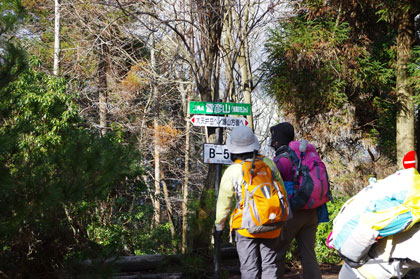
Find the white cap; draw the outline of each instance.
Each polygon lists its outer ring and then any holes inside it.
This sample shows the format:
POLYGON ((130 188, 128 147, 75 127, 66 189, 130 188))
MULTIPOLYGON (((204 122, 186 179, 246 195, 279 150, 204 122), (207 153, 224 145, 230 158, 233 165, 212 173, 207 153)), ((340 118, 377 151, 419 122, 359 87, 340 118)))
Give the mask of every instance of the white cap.
POLYGON ((228 149, 230 153, 237 154, 252 152, 255 150, 259 150, 260 145, 258 139, 250 128, 246 126, 239 126, 234 128, 229 136, 228 136, 226 144, 228 149))

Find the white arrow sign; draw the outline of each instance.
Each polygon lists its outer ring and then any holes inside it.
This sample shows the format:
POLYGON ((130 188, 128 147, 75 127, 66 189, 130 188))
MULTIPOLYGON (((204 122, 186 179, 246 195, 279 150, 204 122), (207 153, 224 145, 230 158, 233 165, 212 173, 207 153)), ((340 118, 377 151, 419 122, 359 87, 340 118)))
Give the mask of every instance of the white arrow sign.
POLYGON ((231 164, 233 163, 230 157, 230 154, 228 150, 226 145, 218 145, 205 143, 204 146, 204 150, 203 155, 204 163, 211 164, 231 164))
POLYGON ((195 115, 191 118, 191 122, 192 122, 194 126, 201 126, 222 127, 229 127, 246 126, 248 125, 248 121, 244 118, 240 117, 229 117, 217 116, 199 115, 195 115))

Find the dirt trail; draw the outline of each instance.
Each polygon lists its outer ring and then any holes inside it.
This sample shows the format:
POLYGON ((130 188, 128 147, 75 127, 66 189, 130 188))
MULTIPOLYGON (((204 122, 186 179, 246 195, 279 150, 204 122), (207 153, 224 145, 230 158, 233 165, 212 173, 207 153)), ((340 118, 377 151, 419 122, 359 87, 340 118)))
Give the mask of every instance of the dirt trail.
MULTIPOLYGON (((221 262, 221 269, 224 270, 230 274, 229 278, 234 279, 240 279, 239 263, 239 259, 226 260, 226 259, 221 262)), ((323 279, 338 279, 338 275, 341 267, 341 265, 320 264, 320 266, 323 279)), ((303 278, 302 269, 298 267, 292 268, 285 273, 283 279, 299 279, 303 278)))
MULTIPOLYGON (((338 275, 341 268, 341 265, 336 265, 322 264, 320 265, 321 269, 322 277, 324 279, 338 279, 338 275)), ((284 275, 284 279, 299 279, 303 278, 302 271, 301 269, 293 269, 284 275)))

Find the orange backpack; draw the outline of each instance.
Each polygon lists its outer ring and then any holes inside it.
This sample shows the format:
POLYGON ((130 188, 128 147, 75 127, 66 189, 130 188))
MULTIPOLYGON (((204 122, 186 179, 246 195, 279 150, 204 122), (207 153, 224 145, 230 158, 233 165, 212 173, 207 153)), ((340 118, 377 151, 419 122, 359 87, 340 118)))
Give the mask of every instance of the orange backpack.
POLYGON ((252 234, 267 232, 275 230, 282 226, 288 215, 287 195, 284 189, 279 182, 275 180, 274 175, 268 165, 264 163, 261 157, 257 157, 252 161, 246 161, 236 160, 235 163, 241 163, 243 178, 241 185, 242 189, 240 200, 230 217, 230 225, 231 229, 245 229, 252 234))

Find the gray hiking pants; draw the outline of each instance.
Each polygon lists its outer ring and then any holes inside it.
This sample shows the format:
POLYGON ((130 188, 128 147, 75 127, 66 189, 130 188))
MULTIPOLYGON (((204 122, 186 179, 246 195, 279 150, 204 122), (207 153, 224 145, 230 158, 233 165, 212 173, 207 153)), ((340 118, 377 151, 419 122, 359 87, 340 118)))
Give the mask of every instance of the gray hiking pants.
POLYGON ((278 246, 279 238, 270 239, 258 238, 249 238, 242 236, 236 232, 236 248, 239 256, 241 276, 242 279, 254 279, 259 278, 258 275, 261 274, 261 279, 273 279, 277 278, 277 254, 276 249, 278 246))
POLYGON ((317 209, 306 209, 304 210, 294 210, 292 219, 288 220, 283 229, 278 250, 279 268, 279 278, 283 278, 285 267, 285 257, 293 238, 296 238, 298 246, 301 262, 303 269, 303 279, 322 279, 321 271, 316 258, 315 250, 315 241, 317 228, 318 224, 317 209))

